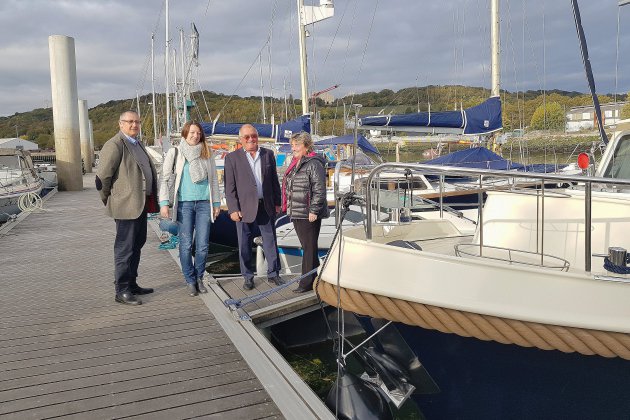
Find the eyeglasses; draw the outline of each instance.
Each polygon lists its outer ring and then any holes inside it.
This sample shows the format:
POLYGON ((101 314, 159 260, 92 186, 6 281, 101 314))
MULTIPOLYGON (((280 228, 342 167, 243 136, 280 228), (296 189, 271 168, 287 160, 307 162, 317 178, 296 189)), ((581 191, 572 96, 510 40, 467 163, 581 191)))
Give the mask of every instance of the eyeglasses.
POLYGON ((134 123, 138 125, 141 125, 142 122, 139 120, 121 120, 119 121, 124 122, 130 125, 133 125, 134 123))
POLYGON ((258 139, 258 134, 245 134, 247 135, 242 135, 241 138, 247 140, 251 138, 252 139, 258 139))

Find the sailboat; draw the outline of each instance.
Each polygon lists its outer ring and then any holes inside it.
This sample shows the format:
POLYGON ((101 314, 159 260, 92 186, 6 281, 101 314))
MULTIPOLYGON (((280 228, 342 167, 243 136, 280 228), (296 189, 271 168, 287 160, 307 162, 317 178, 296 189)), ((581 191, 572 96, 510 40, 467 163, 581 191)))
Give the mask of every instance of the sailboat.
POLYGON ((44 185, 43 180, 37 175, 29 152, 19 149, 0 149, 0 222, 5 222, 10 218, 21 212, 21 208, 20 201, 30 194, 40 194, 44 185))
MULTIPOLYGON (((473 233, 464 232, 448 220, 401 220, 382 223, 369 212, 366 227, 345 230, 337 237, 313 287, 324 302, 361 316, 366 322, 383 319, 392 322, 441 390, 437 393, 412 395, 426 418, 626 418, 630 412, 630 311, 630 259, 627 251, 630 247, 630 120, 614 134, 594 175, 582 177, 552 174, 511 173, 509 177, 539 178, 541 187, 537 191, 515 188, 488 192, 473 233), (548 183, 578 184, 572 188, 548 190, 543 186, 548 183)), ((368 186, 381 172, 394 170, 427 173, 438 176, 507 177, 500 170, 389 163, 375 168, 368 177, 368 186)), ((367 190, 366 207, 373 208, 375 190, 367 190)), ((590 171, 588 159, 582 160, 584 171, 590 171)))

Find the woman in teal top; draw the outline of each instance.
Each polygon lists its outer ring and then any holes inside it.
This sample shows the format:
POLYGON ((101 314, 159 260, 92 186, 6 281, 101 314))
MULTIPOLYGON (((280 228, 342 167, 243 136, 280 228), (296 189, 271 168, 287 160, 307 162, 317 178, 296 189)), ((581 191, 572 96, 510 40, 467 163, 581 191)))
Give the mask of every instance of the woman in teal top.
POLYGON ((160 191, 160 213, 163 218, 169 218, 169 206, 172 205, 172 220, 179 223, 179 255, 183 273, 190 296, 195 296, 199 293, 208 293, 203 283, 210 231, 210 225, 219 214, 220 199, 217 172, 213 157, 207 144, 203 130, 199 123, 189 121, 184 126, 181 133, 183 138, 179 146, 171 148, 165 157, 163 164, 160 191), (193 237, 195 245, 195 257, 192 256, 193 237))

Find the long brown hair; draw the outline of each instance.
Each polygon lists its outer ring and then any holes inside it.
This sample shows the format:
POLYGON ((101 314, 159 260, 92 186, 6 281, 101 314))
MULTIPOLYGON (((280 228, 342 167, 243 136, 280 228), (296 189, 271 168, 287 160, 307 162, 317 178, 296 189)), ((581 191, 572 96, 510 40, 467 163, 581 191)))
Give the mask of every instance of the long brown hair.
POLYGON ((199 129, 201 133, 200 144, 202 144, 201 159, 208 159, 212 156, 206 140, 205 134, 202 127, 199 122, 193 121, 189 121, 184 124, 182 129, 181 134, 184 139, 187 138, 189 131, 191 126, 195 126, 199 129))

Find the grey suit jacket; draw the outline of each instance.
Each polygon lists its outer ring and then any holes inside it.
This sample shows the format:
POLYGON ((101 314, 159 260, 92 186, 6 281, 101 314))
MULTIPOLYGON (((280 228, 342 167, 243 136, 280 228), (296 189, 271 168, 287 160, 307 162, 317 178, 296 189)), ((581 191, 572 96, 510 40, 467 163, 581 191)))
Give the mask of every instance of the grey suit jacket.
MULTIPOLYGON (((147 204, 152 208, 158 208, 157 199, 157 173, 153 163, 149 158, 153 179, 153 188, 152 203, 146 203, 145 182, 141 168, 127 144, 124 134, 120 132, 104 144, 99 156, 99 162, 96 181, 101 199, 106 206, 105 213, 115 219, 135 219, 139 217, 147 204)), ((144 145, 140 144, 144 150, 144 145)))
MULTIPOLYGON (((228 154, 225 159, 224 167, 225 195, 229 213, 240 211, 242 215, 242 222, 251 223, 255 220, 258 209, 258 203, 257 190, 254 175, 246 156, 244 149, 239 149, 228 154)), ((264 206, 267 213, 270 217, 275 217, 275 207, 281 205, 281 195, 274 154, 271 150, 259 147, 260 153, 264 206)))

